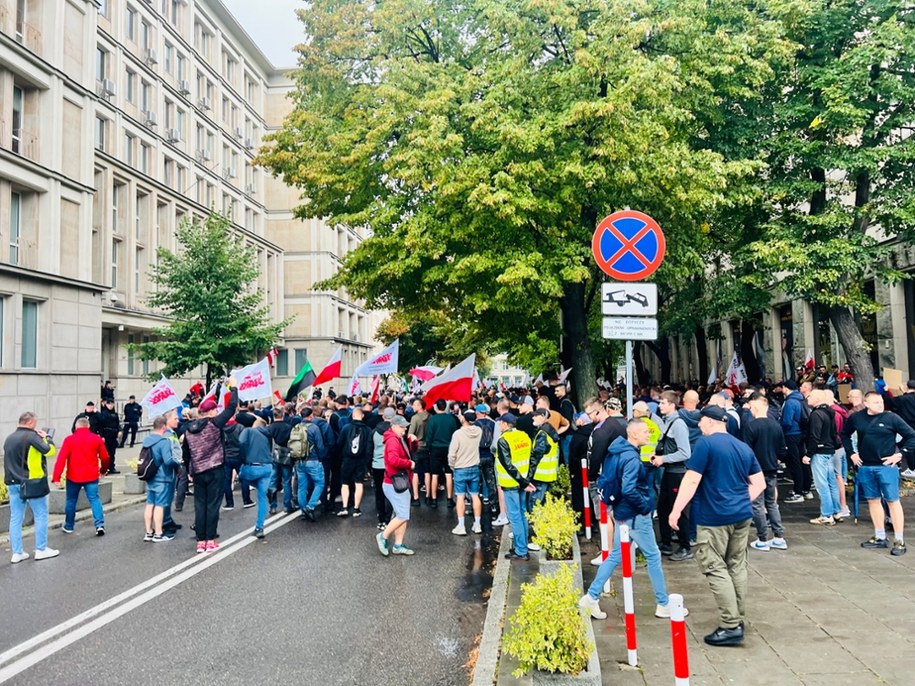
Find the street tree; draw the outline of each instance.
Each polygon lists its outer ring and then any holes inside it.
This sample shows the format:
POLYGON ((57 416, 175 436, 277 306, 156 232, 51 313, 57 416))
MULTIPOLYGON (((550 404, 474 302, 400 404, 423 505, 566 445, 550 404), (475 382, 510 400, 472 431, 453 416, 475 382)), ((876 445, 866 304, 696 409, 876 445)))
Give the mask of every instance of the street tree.
POLYGON ((213 212, 202 221, 185 218, 177 228, 178 252, 172 252, 164 248, 158 248, 158 262, 151 274, 155 289, 146 300, 149 305, 160 310, 170 321, 153 332, 155 339, 132 346, 140 359, 161 361, 165 366, 150 377, 182 375, 202 365, 206 365, 206 382, 208 389, 214 377, 228 372, 231 368, 249 364, 274 346, 289 321, 272 324, 269 309, 264 303, 264 293, 255 286, 259 272, 255 252, 233 229, 227 216, 213 212))
POLYGON ((704 122, 772 76, 771 53, 782 49, 776 25, 762 12, 734 0, 714 4, 691 0, 676 3, 617 0, 389 0, 340 0, 314 4, 299 14, 305 28, 293 110, 259 162, 304 193, 297 215, 368 228, 371 236, 349 255, 329 286, 345 286, 351 294, 410 318, 431 310, 454 321, 460 336, 524 357, 538 358, 546 347, 555 352, 561 332, 578 397, 593 392, 597 366, 591 339, 598 335, 600 274, 590 253, 590 238, 601 217, 630 206, 655 217, 668 234, 668 257, 657 280, 675 282, 704 267, 708 219, 732 203, 758 169, 750 160, 729 158, 703 141, 704 122))

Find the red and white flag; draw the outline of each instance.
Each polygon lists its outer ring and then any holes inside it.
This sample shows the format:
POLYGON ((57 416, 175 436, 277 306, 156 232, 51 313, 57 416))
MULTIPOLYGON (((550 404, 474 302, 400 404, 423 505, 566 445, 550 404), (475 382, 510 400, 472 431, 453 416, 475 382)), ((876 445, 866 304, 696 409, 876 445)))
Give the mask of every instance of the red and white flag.
POLYGON ((274 396, 268 359, 266 357, 260 361, 237 370, 232 370, 231 375, 235 377, 238 383, 238 397, 240 401, 251 401, 274 396))
POLYGON ((380 384, 380 376, 376 375, 373 379, 371 386, 370 394, 370 398, 369 402, 373 403, 373 404, 377 402, 379 396, 380 384))
POLYGON ((274 346, 269 352, 268 350, 267 357, 268 361, 271 368, 275 366, 276 359, 278 355, 278 349, 274 346))
POLYGON ((222 382, 216 381, 211 386, 209 392, 200 400, 212 399, 216 402, 218 411, 220 412, 224 410, 231 392, 227 390, 222 385, 222 392, 218 398, 215 396, 217 388, 222 382))
POLYGON ((395 339, 390 345, 386 347, 377 355, 370 358, 356 369, 355 376, 369 376, 385 374, 397 373, 398 369, 399 347, 399 339, 395 339))
POLYGON ((333 380, 341 376, 342 345, 340 345, 327 364, 312 383, 313 388, 322 384, 333 380))
POLYGON ((351 398, 357 395, 361 394, 362 391, 358 377, 354 375, 351 380, 348 389, 348 393, 351 398))
POLYGON ((727 383, 730 386, 735 387, 739 387, 740 384, 746 382, 748 379, 745 367, 743 363, 739 358, 736 351, 734 353, 726 375, 727 383))
POLYGON ((470 356, 451 369, 423 384, 424 400, 428 406, 440 399, 468 402, 471 398, 472 392, 472 384, 475 368, 475 353, 470 356))
POLYGON ((410 375, 423 381, 427 381, 442 372, 443 368, 431 365, 426 366, 421 366, 415 367, 409 371, 410 375))
POLYGON ((478 373, 475 368, 473 372, 472 383, 472 390, 477 390, 480 386, 480 379, 478 373))
POLYGON ((815 360, 812 349, 808 348, 806 357, 804 365, 806 370, 810 371, 814 369, 816 365, 815 360))
POLYGON ((164 414, 170 410, 182 405, 181 401, 168 381, 163 375, 160 379, 139 403, 148 410, 148 415, 153 418, 164 414))

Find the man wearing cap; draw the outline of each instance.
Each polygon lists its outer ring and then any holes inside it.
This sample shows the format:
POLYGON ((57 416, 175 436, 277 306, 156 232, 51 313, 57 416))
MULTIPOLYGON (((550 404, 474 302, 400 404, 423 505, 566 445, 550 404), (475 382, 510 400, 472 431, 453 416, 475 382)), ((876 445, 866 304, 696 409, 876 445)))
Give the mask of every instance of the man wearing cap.
POLYGON ((745 444, 727 433, 727 414, 723 408, 709 405, 701 411, 700 428, 703 434, 687 463, 687 471, 668 521, 672 529, 678 530, 682 513, 695 495, 701 504, 694 514, 698 519, 696 556, 719 606, 719 628, 704 637, 706 644, 717 646, 738 645, 744 641, 745 598, 747 587, 747 549, 753 501, 765 490, 765 480, 753 451, 745 444))
POLYGON ((99 432, 105 443, 110 459, 110 463, 109 474, 115 474, 121 473, 115 467, 116 455, 120 437, 120 429, 121 425, 119 416, 116 411, 113 399, 105 399, 102 404, 102 409, 99 414, 98 425, 99 432))
POLYGON ((137 432, 142 415, 142 406, 136 400, 134 395, 130 395, 127 404, 126 402, 123 409, 124 419, 124 424, 121 433, 121 439, 118 448, 123 448, 126 442, 128 431, 130 432, 130 448, 134 447, 137 432))
POLYGON ((505 413, 498 419, 501 433, 497 446, 497 460, 496 467, 498 482, 503 492, 513 536, 513 548, 505 557, 510 560, 529 560, 528 547, 528 523, 525 511, 525 493, 534 493, 535 487, 526 477, 530 466, 531 442, 526 433, 516 428, 517 417, 510 413, 505 413))
POLYGON ((527 511, 532 513, 534 505, 543 501, 548 488, 557 478, 559 462, 559 437, 553 425, 549 422, 550 409, 539 408, 533 412, 533 421, 536 432, 532 447, 529 471, 530 478, 536 489, 528 499, 527 511))
POLYGON ((518 407, 518 413, 516 416, 516 429, 525 432, 533 442, 537 430, 534 425, 533 417, 534 405, 533 399, 529 394, 519 398, 518 407))
POLYGON ((84 411, 76 415, 76 416, 71 427, 71 433, 75 432, 77 420, 84 418, 88 419, 90 431, 97 435, 101 435, 99 425, 99 414, 97 413, 95 403, 91 400, 86 403, 84 411))
MULTIPOLYGON (((805 451, 804 442, 805 438, 803 429, 801 425, 804 420, 806 402, 803 396, 798 390, 798 385, 792 378, 783 383, 787 393, 779 420, 784 434, 787 448, 786 465, 794 485, 794 491, 785 498, 783 502, 790 503, 801 502, 809 496, 811 500, 813 496, 809 493, 811 484, 807 482, 802 460, 805 451)), ((812 471, 809 480, 812 482, 812 471)))

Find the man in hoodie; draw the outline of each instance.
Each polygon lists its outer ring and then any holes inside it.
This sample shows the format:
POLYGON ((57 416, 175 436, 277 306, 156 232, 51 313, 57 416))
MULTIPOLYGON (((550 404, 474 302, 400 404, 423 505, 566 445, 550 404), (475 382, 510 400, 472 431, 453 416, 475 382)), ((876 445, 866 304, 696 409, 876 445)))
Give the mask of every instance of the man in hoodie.
POLYGON ((604 620, 608 615, 600 609, 599 600, 603 588, 621 561, 620 524, 629 527, 631 540, 635 542, 646 558, 648 574, 656 597, 656 607, 655 616, 661 618, 670 617, 669 599, 659 550, 655 537, 651 512, 654 508, 654 493, 651 483, 651 477, 641 459, 640 448, 649 442, 649 427, 640 419, 633 419, 627 424, 626 438, 618 437, 612 442, 598 485, 603 501, 613 508, 615 522, 612 549, 606 561, 602 562, 588 591, 580 599, 579 606, 589 612, 591 617, 604 620))
POLYGON ((536 489, 528 500, 528 512, 532 512, 535 505, 543 500, 549 487, 557 478, 559 462, 559 436, 555 428, 550 422, 550 409, 541 408, 534 411, 534 426, 536 431, 532 446, 531 459, 529 470, 530 478, 536 489))
MULTIPOLYGON (((165 508, 170 505, 175 474, 180 462, 170 440, 166 435, 169 414, 155 417, 151 433, 145 437, 142 446, 151 450, 158 469, 152 480, 146 483, 146 507, 144 513, 145 534, 143 540, 147 542, 166 542, 174 539, 175 533, 168 531, 163 531, 165 508)), ((214 488, 218 497, 220 489, 214 488)), ((218 482, 221 486, 221 477, 218 482)))
POLYGON ((806 454, 803 460, 804 464, 810 464, 820 503, 820 516, 810 520, 810 524, 832 526, 838 521, 842 521, 837 482, 835 476, 834 455, 840 444, 837 437, 835 415, 822 390, 812 390, 806 399, 812 409, 809 420, 809 426, 806 439, 806 454))
POLYGON ((427 486, 426 499, 426 504, 433 508, 437 508, 437 496, 439 479, 442 474, 446 474, 446 489, 448 500, 448 507, 455 507, 452 499, 453 485, 453 478, 449 468, 446 472, 448 453, 452 435, 460 427, 454 415, 449 412, 446 400, 438 399, 434 406, 434 413, 428 420, 425 437, 428 454, 429 474, 431 475, 430 482, 427 486))
POLYGON ((457 524, 451 532, 456 535, 466 535, 465 521, 465 496, 471 496, 474 521, 472 529, 473 533, 482 533, 481 516, 482 508, 479 494, 480 488, 480 445, 482 434, 481 428, 475 424, 477 414, 473 411, 467 411, 459 415, 461 426, 452 436, 448 452, 448 463, 453 473, 454 492, 456 499, 457 524))
POLYGON ((687 513, 682 514, 677 533, 679 548, 675 553, 672 549, 672 531, 667 521, 686 471, 685 465, 691 454, 688 427, 678 412, 679 395, 673 391, 664 391, 659 395, 658 408, 662 418, 662 431, 655 454, 650 461, 655 468, 663 468, 658 497, 657 510, 661 540, 660 550, 663 555, 669 555, 672 561, 683 561, 693 558, 689 537, 689 523, 687 513))
POLYGON ((198 553, 216 551, 219 546, 216 539, 218 526, 220 505, 223 495, 225 458, 222 431, 235 413, 238 403, 238 392, 235 378, 230 376, 225 385, 230 389, 229 401, 223 412, 219 411, 216 403, 211 397, 204 400, 198 408, 198 419, 189 422, 184 433, 185 460, 194 479, 195 525, 198 553))
POLYGON ((349 515, 349 507, 350 493, 353 493, 353 517, 361 517, 362 513, 360 508, 363 495, 363 480, 373 455, 374 444, 371 430, 364 421, 364 409, 357 407, 352 410, 351 420, 346 426, 340 436, 339 443, 339 448, 341 456, 341 489, 342 505, 341 510, 337 513, 337 517, 345 517, 349 515))
POLYGON ((783 384, 787 395, 783 404, 780 421, 787 445, 786 466, 793 482, 794 490, 784 499, 784 503, 797 503, 807 499, 812 499, 810 492, 810 483, 806 483, 804 466, 802 462, 802 457, 805 450, 803 424, 808 413, 804 410, 805 399, 798 390, 797 381, 790 379, 783 384))

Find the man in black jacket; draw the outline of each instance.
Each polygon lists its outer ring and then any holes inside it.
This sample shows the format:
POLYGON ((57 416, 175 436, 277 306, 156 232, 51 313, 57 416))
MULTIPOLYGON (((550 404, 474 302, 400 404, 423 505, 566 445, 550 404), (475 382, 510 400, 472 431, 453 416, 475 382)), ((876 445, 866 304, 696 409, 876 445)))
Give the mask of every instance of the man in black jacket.
POLYGON ((124 424, 122 428, 119 448, 124 448, 129 430, 131 435, 130 440, 130 448, 134 447, 137 432, 142 415, 142 406, 136 402, 134 395, 130 395, 127 403, 125 403, 123 410, 124 420, 124 424))
MULTIPOLYGON (((911 428, 915 429, 915 379, 911 379, 907 381, 905 393, 893 399, 893 409, 911 428)), ((907 457, 908 469, 902 472, 902 476, 911 479, 915 479, 915 455, 910 455, 907 457)))
POLYGON ((769 414, 769 403, 765 395, 756 392, 747 403, 752 416, 743 426, 742 439, 753 451, 759 463, 765 480, 766 488, 752 503, 753 519, 758 538, 749 545, 752 549, 766 552, 772 549, 787 550, 787 544, 784 538, 784 530, 777 501, 777 482, 778 460, 784 460, 787 450, 784 435, 779 422, 769 414), (774 535, 771 542, 768 537, 770 526, 774 535))
POLYGON ((841 508, 839 501, 838 489, 833 462, 833 455, 840 446, 836 432, 835 415, 822 390, 813 390, 808 394, 807 401, 812 409, 810 416, 806 440, 806 454, 803 458, 803 463, 811 465, 813 476, 820 501, 820 516, 810 520, 810 524, 831 526, 843 519, 839 515, 841 508))
MULTIPOLYGON (((612 417, 597 397, 591 397, 584 404, 584 408, 594 427, 589 438, 588 449, 588 468, 590 501, 594 511, 594 520, 599 523, 599 498, 596 484, 605 460, 608 455, 610 446, 616 438, 625 438, 626 434, 622 424, 612 417)), ((613 531, 611 526, 607 536, 612 539, 613 531)))
POLYGON ((103 400, 101 413, 99 413, 98 424, 99 433, 104 440, 110 459, 110 465, 109 474, 117 474, 121 473, 115 468, 115 457, 119 442, 121 425, 119 416, 114 405, 114 401, 110 399, 103 400))
POLYGON ((351 420, 343 430, 338 441, 341 458, 341 487, 342 507, 336 516, 343 517, 349 516, 349 495, 353 493, 353 517, 359 517, 363 514, 360 508, 363 492, 363 481, 372 458, 374 446, 371 428, 364 422, 364 409, 357 407, 352 410, 351 420))
POLYGON ((853 463, 858 467, 857 476, 858 485, 868 502, 868 506, 875 532, 873 537, 860 545, 865 548, 889 548, 885 530, 885 517, 881 501, 881 496, 887 503, 893 525, 895 539, 891 554, 899 556, 905 554, 903 509, 899 500, 899 473, 898 466, 904 455, 912 456, 915 451, 915 431, 897 415, 885 411, 883 396, 874 391, 869 391, 864 398, 865 411, 852 413, 845 422, 842 434, 843 446, 853 463), (903 438, 901 450, 897 450, 896 441, 897 433, 903 438), (857 451, 853 450, 852 437, 857 433, 857 451))

